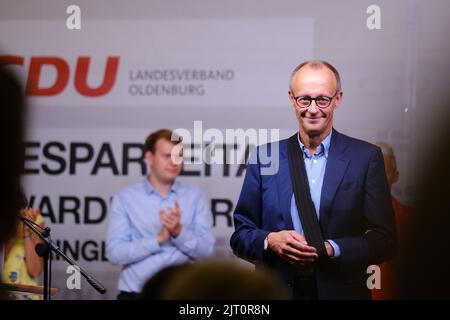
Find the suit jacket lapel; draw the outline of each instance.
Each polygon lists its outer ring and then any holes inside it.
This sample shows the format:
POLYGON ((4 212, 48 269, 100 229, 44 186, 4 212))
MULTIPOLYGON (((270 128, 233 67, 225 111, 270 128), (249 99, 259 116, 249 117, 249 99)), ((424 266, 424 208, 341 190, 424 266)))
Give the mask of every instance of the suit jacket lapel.
POLYGON ((333 129, 332 138, 329 151, 321 195, 320 216, 320 220, 325 232, 325 226, 327 225, 330 211, 334 197, 338 187, 342 181, 342 179, 347 169, 350 159, 344 152, 347 146, 344 141, 342 135, 333 129))

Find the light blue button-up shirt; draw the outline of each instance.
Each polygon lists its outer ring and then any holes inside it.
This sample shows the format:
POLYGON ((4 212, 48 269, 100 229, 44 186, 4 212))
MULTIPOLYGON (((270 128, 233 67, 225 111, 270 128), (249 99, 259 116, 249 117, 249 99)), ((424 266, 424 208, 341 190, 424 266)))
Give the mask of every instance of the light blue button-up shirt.
POLYGON ((174 183, 168 195, 164 198, 155 190, 146 178, 141 182, 124 188, 114 196, 109 216, 109 221, 106 242, 106 255, 110 262, 123 266, 118 285, 118 290, 130 292, 141 292, 142 288, 146 281, 159 271, 167 266, 181 264, 198 259, 210 256, 213 252, 215 240, 212 228, 212 217, 206 197, 199 189, 178 182, 174 183), (159 215, 159 210, 165 208, 173 208, 177 199, 181 210, 180 222, 182 226, 181 232, 176 238, 172 237, 160 246, 157 240, 157 235, 162 228, 159 215))
MULTIPOLYGON (((320 214, 320 203, 322 187, 326 166, 330 146, 332 131, 322 142, 318 147, 314 156, 310 155, 309 151, 300 140, 297 134, 299 144, 304 155, 304 161, 309 183, 310 193, 318 218, 320 214)), ((294 228, 298 233, 303 234, 303 228, 298 213, 294 195, 294 193, 291 198, 291 207, 290 211, 294 228)), ((327 240, 334 249, 334 257, 340 257, 340 250, 338 245, 333 240, 327 240)))

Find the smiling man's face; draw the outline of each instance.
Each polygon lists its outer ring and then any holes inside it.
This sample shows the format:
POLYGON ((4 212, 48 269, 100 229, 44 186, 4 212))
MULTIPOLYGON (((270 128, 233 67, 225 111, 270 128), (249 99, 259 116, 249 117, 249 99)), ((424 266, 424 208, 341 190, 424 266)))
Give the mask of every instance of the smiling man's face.
POLYGON ((333 72, 325 66, 318 68, 313 68, 307 65, 298 70, 292 79, 289 93, 289 97, 294 108, 299 124, 301 130, 310 137, 321 136, 326 136, 332 130, 333 122, 333 112, 340 104, 342 97, 342 91, 337 92, 337 83, 336 78, 333 72), (295 101, 294 97, 300 97, 305 96, 315 98, 319 96, 333 97, 328 107, 324 108, 319 108, 315 101, 311 101, 309 108, 303 108, 295 101))

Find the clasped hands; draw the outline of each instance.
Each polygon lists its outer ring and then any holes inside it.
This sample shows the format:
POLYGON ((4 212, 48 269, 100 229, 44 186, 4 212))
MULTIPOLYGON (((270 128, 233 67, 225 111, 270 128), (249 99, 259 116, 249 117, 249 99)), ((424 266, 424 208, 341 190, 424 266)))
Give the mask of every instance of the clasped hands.
POLYGON ((175 238, 180 234, 182 227, 180 223, 181 213, 180 207, 178 201, 175 201, 175 208, 160 209, 159 213, 161 224, 162 222, 163 227, 157 235, 157 239, 160 244, 168 240, 171 236, 175 238))
MULTIPOLYGON (((283 259, 295 265, 306 266, 313 263, 318 257, 317 250, 313 247, 308 245, 304 235, 300 234, 293 230, 284 230, 286 231, 274 232, 269 233, 267 237, 268 243, 268 247, 283 259)), ((327 253, 330 257, 334 255, 333 247, 325 240, 325 246, 327 253)))

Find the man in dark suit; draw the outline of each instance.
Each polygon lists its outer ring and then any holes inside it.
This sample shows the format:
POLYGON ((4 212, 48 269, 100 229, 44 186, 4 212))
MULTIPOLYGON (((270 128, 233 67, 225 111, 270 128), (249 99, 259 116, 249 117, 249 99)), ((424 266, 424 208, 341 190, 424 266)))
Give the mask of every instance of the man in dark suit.
POLYGON ((289 96, 297 117, 300 129, 295 138, 304 160, 310 195, 324 243, 325 258, 319 258, 317 248, 309 244, 304 235, 304 230, 294 196, 288 157, 288 139, 258 147, 250 158, 244 182, 234 214, 235 231, 230 242, 235 254, 259 266, 269 267, 278 273, 291 291, 293 299, 370 299, 370 292, 366 283, 369 276, 366 272, 367 266, 391 259, 396 255, 396 243, 395 225, 388 184, 386 179, 382 154, 379 148, 369 143, 346 136, 333 129, 333 112, 341 103, 342 95, 339 72, 326 61, 310 61, 301 64, 292 72, 289 96), (271 160, 270 165, 262 158, 271 160), (278 170, 266 170, 270 167, 278 170))

